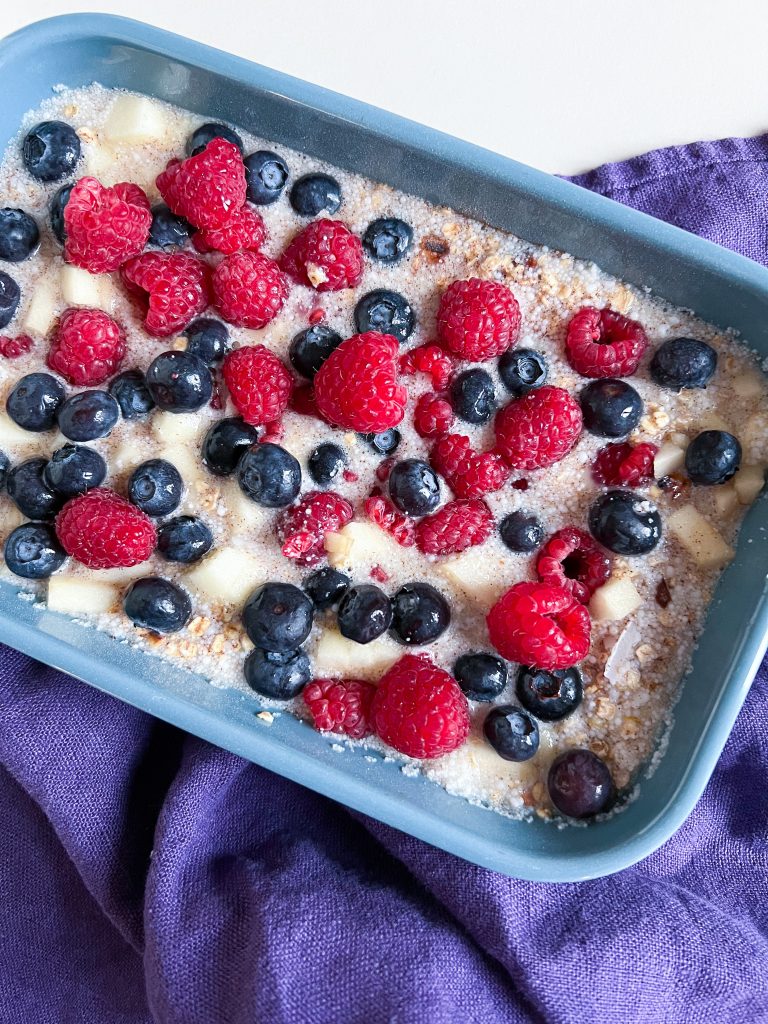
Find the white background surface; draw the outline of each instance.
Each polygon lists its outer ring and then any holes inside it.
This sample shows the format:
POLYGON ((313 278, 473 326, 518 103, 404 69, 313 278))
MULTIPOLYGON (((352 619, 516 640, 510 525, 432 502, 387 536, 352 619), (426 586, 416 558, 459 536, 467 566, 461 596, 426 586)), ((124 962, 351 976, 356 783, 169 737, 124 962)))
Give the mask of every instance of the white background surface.
POLYGON ((133 17, 191 37, 399 113, 552 172, 574 173, 659 146, 733 134, 755 134, 768 128, 768 0, 506 0, 117 0, 92 4, 76 0, 4 0, 0 27, 3 34, 44 17, 88 9, 133 17))

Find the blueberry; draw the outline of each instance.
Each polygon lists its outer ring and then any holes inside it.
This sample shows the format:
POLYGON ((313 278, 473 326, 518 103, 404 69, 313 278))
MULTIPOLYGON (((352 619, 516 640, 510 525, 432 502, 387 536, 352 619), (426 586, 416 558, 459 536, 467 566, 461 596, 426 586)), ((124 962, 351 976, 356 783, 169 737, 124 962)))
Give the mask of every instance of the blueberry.
POLYGON ((590 817, 605 810, 613 797, 614 789, 610 772, 603 760, 589 750, 576 748, 567 751, 556 758, 550 768, 547 782, 550 798, 557 809, 566 816, 578 819, 590 817))
POLYGON ((228 328, 221 321, 205 317, 193 321, 183 332, 187 339, 186 351, 200 358, 206 365, 210 367, 221 362, 229 350, 230 345, 228 328))
POLYGON ((120 409, 116 400, 107 392, 99 390, 88 390, 73 395, 64 402, 58 411, 58 427, 68 439, 78 442, 86 442, 108 435, 119 420, 120 409))
POLYGON ((498 371, 503 384, 513 397, 520 397, 543 386, 548 377, 548 365, 543 355, 533 350, 523 348, 509 350, 502 355, 498 363, 498 371))
POLYGON ((377 454, 384 456, 388 456, 394 453, 401 443, 401 433, 395 428, 391 428, 379 433, 367 433, 359 435, 366 441, 377 454))
POLYGON ((256 692, 266 697, 278 700, 289 700, 297 696, 309 681, 312 675, 310 660, 304 651, 299 649, 282 653, 265 651, 255 647, 246 658, 244 669, 246 683, 256 692))
POLYGON ((417 459, 406 459, 395 464, 391 471, 388 484, 390 497, 395 506, 403 513, 414 516, 424 516, 434 511, 439 503, 441 494, 440 479, 427 462, 417 459))
POLYGON ((402 220, 395 218, 378 218, 369 224, 363 236, 363 244, 370 256, 381 262, 389 264, 397 262, 405 256, 411 246, 413 235, 411 227, 402 220))
POLYGON ((125 594, 123 601, 123 607, 126 615, 135 625, 159 633, 172 633, 181 630, 189 621, 192 611, 192 604, 188 593, 174 582, 158 577, 145 577, 131 584, 125 594))
POLYGON ((187 564, 199 561, 213 546, 213 536, 209 527, 198 517, 186 515, 177 517, 166 522, 159 527, 157 535, 157 550, 165 558, 170 561, 187 564))
POLYGON ((590 382, 581 392, 579 397, 585 428, 596 436, 613 438, 624 437, 637 427, 643 412, 643 402, 637 391, 626 382, 611 378, 605 378, 590 382))
POLYGON ((180 413, 196 411, 210 402, 213 392, 211 373, 205 363, 197 356, 191 353, 182 351, 167 351, 156 357, 149 367, 146 377, 147 386, 154 401, 159 408, 174 413, 180 413))
POLYGON ((248 599, 243 610, 243 623, 249 637, 255 646, 263 650, 279 653, 292 652, 306 640, 312 628, 314 609, 311 599, 300 589, 291 583, 268 582, 257 589, 248 599))
POLYGON ((261 150, 249 155, 244 161, 246 176, 248 200, 257 205, 270 205, 279 199, 285 186, 289 173, 286 163, 279 155, 269 151, 261 150))
POLYGON ((685 458, 686 472, 693 483, 709 485, 722 484, 732 478, 740 467, 742 451, 740 441, 733 435, 723 430, 708 430, 697 435, 687 448, 685 458))
POLYGON ((49 220, 52 232, 58 241, 63 245, 66 239, 66 234, 64 220, 64 210, 74 186, 71 184, 66 184, 57 190, 50 203, 49 210, 49 220))
POLYGON ((149 243, 163 249, 183 246, 189 239, 195 229, 186 219, 172 212, 167 205, 160 203, 152 207, 152 219, 149 236, 149 243))
POLYGON ((303 589, 311 599, 318 610, 324 610, 338 603, 349 588, 351 581, 349 577, 335 569, 328 567, 323 567, 310 574, 303 583, 303 589))
POLYGON ((496 408, 496 399, 493 381, 490 375, 482 369, 476 368, 464 371, 456 375, 451 382, 450 389, 451 403, 456 415, 467 422, 477 424, 486 423, 492 416, 496 408))
POLYGON ((303 377, 312 380, 317 372, 334 350, 343 340, 341 336, 323 323, 319 323, 303 330, 294 337, 289 347, 289 358, 295 370, 303 377))
POLYGON ((416 322, 415 312, 407 299, 399 293, 384 289, 376 289, 362 296, 355 306, 354 317, 356 328, 359 333, 374 331, 395 337, 400 344, 407 340, 413 332, 416 322))
POLYGON ((583 693, 583 684, 581 674, 576 667, 551 672, 536 667, 520 666, 518 670, 516 685, 517 698, 526 710, 542 721, 552 722, 561 720, 571 714, 581 704, 583 693))
POLYGON ((232 129, 225 124, 213 122, 207 122, 196 129, 188 139, 186 145, 187 156, 194 156, 202 152, 211 141, 216 138, 221 138, 235 145, 242 155, 245 150, 240 136, 232 129))
POLYGON ((465 654, 459 657, 453 668, 453 674, 466 696, 474 701, 490 701, 496 698, 503 690, 507 683, 508 672, 506 663, 499 657, 486 653, 481 652, 465 654))
POLYGON ((4 490, 5 488, 7 473, 10 466, 10 461, 8 457, 4 452, 0 450, 0 492, 4 490))
POLYGON ((43 523, 25 523, 11 532, 6 541, 4 555, 8 569, 16 575, 28 579, 46 579, 62 566, 67 556, 58 540, 53 526, 43 523))
POLYGON ((431 643, 444 633, 450 624, 451 616, 449 604, 443 595, 433 586, 424 582, 405 583, 392 598, 392 629, 398 640, 406 645, 421 645, 431 643))
POLYGON ((6 328, 12 320, 17 310, 21 294, 20 288, 14 279, 4 272, 0 270, 0 329, 6 328))
POLYGON ((9 417, 21 428, 29 431, 42 432, 52 429, 56 424, 58 412, 66 397, 64 388, 58 379, 47 373, 34 373, 22 377, 11 390, 7 399, 6 408, 9 417))
POLYGON ((290 202, 295 212, 304 217, 315 217, 323 211, 332 214, 339 209, 342 199, 339 182, 331 176, 319 173, 311 173, 303 176, 296 180, 290 189, 289 196, 290 202))
POLYGON ((291 504, 299 493, 301 482, 301 467, 293 455, 280 446, 268 442, 252 446, 240 459, 237 469, 237 475, 239 486, 245 495, 260 505, 271 508, 280 508, 291 504))
POLYGON ((367 644, 385 633, 392 623, 393 614, 390 600, 381 589, 371 584, 360 584, 349 588, 341 600, 337 613, 339 630, 343 636, 360 644, 367 644))
POLYGON ((519 510, 507 514, 500 523, 499 530, 502 541, 509 550, 520 553, 528 553, 537 549, 543 541, 544 531, 542 524, 535 515, 519 510))
POLYGON ((144 374, 139 370, 128 370, 119 374, 110 382, 108 390, 118 403, 123 418, 130 420, 145 418, 154 407, 155 403, 149 391, 144 374))
POLYGON ((685 388, 705 388, 715 372, 717 365, 717 353, 709 344, 696 339, 684 337, 665 341, 655 352, 650 365, 650 374, 653 381, 661 386, 678 390, 685 388))
POLYGON ((65 500, 63 496, 55 492, 45 481, 44 476, 47 460, 41 457, 36 457, 20 463, 8 472, 6 483, 8 496, 12 499, 24 516, 33 520, 52 520, 63 505, 65 500))
POLYGON ((599 496, 589 510, 589 529, 595 539, 606 548, 618 554, 628 556, 647 554, 656 547, 661 537, 661 520, 658 510, 648 499, 627 490, 611 490, 599 496))
POLYGON ((323 443, 316 447, 310 456, 308 466, 310 475, 317 484, 323 487, 328 486, 340 477, 347 465, 347 457, 345 452, 339 445, 332 443, 323 443))
POLYGON ((37 248, 39 243, 39 232, 36 222, 30 215, 19 209, 11 208, 2 208, 0 212, 0 259, 15 263, 22 262, 31 256, 37 248))
POLYGON ((107 472, 106 462, 99 453, 85 446, 67 444, 53 453, 43 473, 43 479, 51 489, 68 498, 83 494, 89 490, 100 485, 105 479, 107 472))
POLYGON ((60 121, 48 121, 37 124, 25 137, 22 144, 22 158, 27 171, 35 178, 44 182, 53 182, 71 174, 80 158, 81 146, 78 135, 70 125, 60 121))
POLYGON ((132 474, 128 483, 128 496, 130 501, 149 516, 160 517, 168 515, 177 509, 182 499, 184 487, 181 476, 176 467, 169 462, 161 459, 151 459, 139 465, 132 474))
POLYGON ((519 762, 527 761, 537 753, 540 739, 539 728, 535 720, 525 711, 513 705, 499 705, 490 710, 483 723, 483 730, 485 737, 500 757, 508 761, 519 762))
POLYGON ((259 433, 257 429, 239 417, 222 419, 209 429, 202 443, 202 460, 212 474, 219 476, 228 476, 234 472, 242 456, 247 450, 258 442, 259 433))

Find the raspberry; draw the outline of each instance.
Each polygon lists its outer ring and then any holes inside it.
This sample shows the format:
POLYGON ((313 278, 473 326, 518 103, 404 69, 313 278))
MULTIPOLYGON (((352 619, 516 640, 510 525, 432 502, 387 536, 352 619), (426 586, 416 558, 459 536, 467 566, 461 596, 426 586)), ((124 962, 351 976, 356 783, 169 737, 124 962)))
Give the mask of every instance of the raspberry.
POLYGON ((27 335, 21 335, 14 338, 8 337, 0 337, 0 357, 13 360, 30 351, 34 344, 33 339, 27 335))
POLYGON ((128 289, 137 296, 146 309, 144 324, 146 331, 154 337, 164 337, 174 334, 185 327, 208 306, 210 297, 208 264, 195 257, 184 253, 168 253, 149 251, 128 261, 121 268, 121 276, 128 289))
POLYGON ((67 502, 56 518, 55 527, 58 538, 66 552, 87 567, 96 569, 135 566, 149 558, 156 545, 156 529, 151 519, 128 501, 109 489, 96 488, 67 502))
POLYGON ((94 177, 82 177, 74 186, 64 209, 64 227, 66 236, 64 252, 65 260, 92 273, 105 273, 117 270, 124 261, 140 253, 148 240, 152 219, 149 202, 143 190, 131 183, 120 183, 110 188, 105 187, 94 177))
POLYGON ((434 389, 443 389, 447 387, 454 369, 454 361, 438 344, 428 344, 414 348, 400 357, 400 372, 404 375, 413 375, 420 372, 430 375, 434 389))
POLYGON ((315 398, 320 415, 329 423, 363 433, 380 433, 400 423, 404 416, 407 399, 407 390, 397 383, 397 360, 398 344, 393 337, 375 332, 368 332, 346 339, 333 351, 317 373, 314 380, 315 398))
POLYGON ((283 307, 289 292, 288 282, 276 262, 261 254, 250 252, 239 252, 224 258, 215 270, 213 277, 214 304, 224 320, 234 325, 254 329, 261 329, 274 319, 283 307))
POLYGON ((582 416, 579 404, 563 389, 552 386, 546 386, 510 403, 499 411, 495 419, 496 450, 512 469, 531 469, 548 467, 562 459, 576 443, 582 428, 582 416))
POLYGON ((173 213, 184 217, 201 230, 222 228, 232 216, 243 207, 246 197, 246 181, 244 164, 237 146, 221 137, 216 137, 197 155, 180 162, 174 159, 156 179, 158 190, 173 213))
POLYGON ((515 343, 519 333, 521 317, 518 303, 510 290, 499 283, 472 278, 453 282, 442 295, 437 316, 437 329, 439 338, 450 351, 466 359, 480 361, 501 355, 515 343))
POLYGON ((379 495, 375 495, 366 499, 364 506, 365 512, 369 519, 394 538, 400 546, 409 547, 415 544, 415 534, 413 521, 398 511, 389 500, 379 495))
POLYGON ((586 603, 597 589, 605 583, 611 574, 612 558, 590 535, 574 527, 566 527, 553 534, 539 552, 536 563, 536 571, 541 582, 553 586, 558 586, 570 591, 579 602, 586 603))
POLYGON ((289 402, 289 408, 294 412, 298 414, 312 417, 317 419, 321 419, 315 400, 314 389, 312 385, 306 384, 294 387, 289 402))
POLYGON ((483 543, 493 531, 495 525, 492 513, 486 504, 481 499, 463 499, 448 503, 435 513, 421 519, 415 526, 416 544, 422 553, 441 555, 459 553, 470 547, 483 543))
POLYGON ((327 533, 337 532, 352 519, 353 511, 351 504, 335 492, 330 491, 324 492, 315 491, 308 493, 296 504, 284 510, 279 516, 276 523, 276 532, 282 547, 282 553, 300 566, 314 565, 324 557, 324 540, 327 533))
POLYGON ((427 656, 406 654, 380 680, 371 706, 371 720, 374 731, 386 743, 407 756, 423 759, 436 758, 451 752, 466 742, 470 727, 468 703, 458 684, 449 673, 435 665, 427 656))
POLYGON ((592 476, 597 483, 612 486, 639 486, 653 479, 654 471, 654 460, 658 450, 657 446, 650 443, 641 443, 634 446, 626 441, 606 445, 598 452, 592 468, 592 476))
POLYGON ((71 384, 82 386, 100 384, 117 372, 126 349, 125 335, 121 327, 104 312, 94 309, 68 309, 62 315, 56 328, 47 361, 49 367, 66 379, 71 384))
POLYGON ((492 453, 477 454, 472 448, 470 438, 459 434, 444 434, 433 446, 430 456, 430 462, 434 469, 444 477, 455 494, 459 498, 478 498, 501 488, 510 475, 510 471, 499 455, 492 453))
POLYGON ((351 679, 314 679, 303 689, 303 699, 312 716, 315 728, 321 731, 341 733, 359 740, 371 732, 370 719, 371 704, 377 689, 368 682, 351 679))
POLYGON ((454 422, 455 418, 452 407, 446 399, 437 394, 427 393, 420 397, 414 411, 414 426, 418 434, 422 437, 439 437, 450 429, 454 422))
POLYGON ((229 353, 224 361, 222 370, 224 379, 236 408, 246 422, 258 426, 280 419, 288 406, 294 380, 278 358, 264 346, 245 346, 229 353))
POLYGON ((311 222, 291 241, 279 260, 281 269, 298 283, 313 287, 319 292, 339 290, 354 287, 361 279, 364 268, 363 250, 361 240, 351 232, 343 222, 326 219, 311 222))
POLYGON ((221 227, 197 231, 192 237, 193 246, 201 253, 216 251, 226 254, 230 254, 243 250, 257 251, 261 249, 267 237, 267 231, 263 220, 260 215, 245 205, 238 211, 221 227))
POLYGON ((607 308, 600 310, 593 307, 585 307, 575 314, 568 326, 565 345, 568 361, 574 370, 584 376, 594 378, 624 376, 634 373, 649 343, 646 333, 641 324, 607 308))
POLYGON ((498 652, 507 660, 551 671, 569 668, 587 656, 590 644, 591 621, 587 608, 578 602, 570 592, 564 588, 543 583, 521 582, 510 588, 494 605, 486 618, 491 642, 498 652))

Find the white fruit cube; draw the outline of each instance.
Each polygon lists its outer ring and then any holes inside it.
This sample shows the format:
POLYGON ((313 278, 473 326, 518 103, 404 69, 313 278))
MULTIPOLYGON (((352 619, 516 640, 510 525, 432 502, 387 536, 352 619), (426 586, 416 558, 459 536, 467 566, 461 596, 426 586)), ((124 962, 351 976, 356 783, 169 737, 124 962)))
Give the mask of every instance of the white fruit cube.
POLYGON ((0 450, 13 449, 15 453, 31 454, 38 451, 41 447, 49 443, 49 437, 41 434, 24 430, 20 427, 3 412, 0 412, 0 450))
POLYGON ((343 637, 337 630, 324 630, 319 638, 312 657, 314 673, 318 676, 351 678, 358 676, 368 679, 377 679, 387 671, 402 655, 402 649, 392 641, 386 638, 379 638, 367 644, 361 644, 343 637))
POLYGON ((51 610, 65 613, 76 616, 102 614, 116 609, 120 601, 120 591, 118 587, 100 580, 77 577, 72 577, 53 575, 49 581, 48 588, 47 606, 51 610))
POLYGON ((436 564, 437 571, 453 586, 479 605, 489 609, 505 590, 504 585, 489 559, 488 554, 478 547, 456 556, 442 560, 436 564))
POLYGON ((253 591, 265 582, 264 570, 260 560, 246 550, 228 547, 220 549, 205 559, 193 570, 184 577, 184 583, 210 600, 238 606, 242 606, 253 591))
POLYGON ((326 534, 325 547, 330 564, 334 567, 351 566, 358 564, 379 564, 386 565, 388 561, 401 556, 403 550, 389 534, 373 524, 357 522, 351 522, 338 532, 326 534))
POLYGON ((733 512, 739 503, 739 498, 736 490, 732 483, 714 488, 713 501, 717 512, 719 516, 724 517, 733 512))
POLYGON ((748 371, 733 378, 732 382, 732 386, 736 394, 743 398, 756 398, 762 395, 765 387, 764 378, 756 372, 748 371))
POLYGON ((83 171, 85 175, 96 178, 104 187, 111 187, 126 177, 120 171, 115 149, 108 145, 89 142, 85 148, 84 165, 83 171))
POLYGON ((719 414, 713 411, 708 411, 700 418, 691 424, 699 432, 714 430, 723 431, 732 433, 731 427, 719 414))
POLYGON ((138 144, 163 139, 167 130, 167 116, 165 110, 157 103, 148 97, 121 93, 114 101, 104 127, 104 133, 107 139, 114 143, 123 144, 138 144))
POLYGON ((684 449, 673 443, 665 443, 660 448, 654 458, 654 478, 659 479, 672 473, 682 468, 685 461, 685 454, 684 449))
POLYGON ((66 306, 77 306, 98 309, 107 312, 111 312, 114 296, 114 290, 111 278, 107 275, 95 275, 83 269, 66 263, 62 268, 60 274, 62 295, 66 306))
POLYGON ((117 567, 113 568, 92 570, 100 583, 108 583, 120 588, 124 588, 134 581, 150 574, 151 573, 146 561, 137 565, 129 567, 117 567))
POLYGON ((163 411, 154 414, 151 425, 153 436, 163 444, 171 447, 177 445, 196 442, 207 425, 206 421, 198 413, 174 413, 163 411))
POLYGON ((751 465, 745 465, 740 468, 732 482, 739 501, 742 505, 749 505, 758 497, 764 485, 765 479, 765 472, 763 466, 751 465))
POLYGON ((58 294, 51 281, 47 279, 35 285, 23 323, 23 330, 34 338, 46 336, 57 316, 58 294))
POLYGON ((175 466, 181 475, 187 488, 192 485, 194 480, 202 475, 202 467, 197 450, 179 445, 171 447, 163 447, 154 452, 152 457, 164 460, 175 466))
POLYGON ((694 506, 686 505, 673 512, 666 522, 670 532, 686 550, 696 564, 703 568, 708 569, 721 567, 732 559, 734 552, 721 536, 694 506))
POLYGON ((633 613, 642 603, 642 599, 630 578, 612 578, 594 592, 589 604, 589 611, 594 619, 602 621, 614 621, 622 619, 633 613))
POLYGON ((222 498, 228 513, 226 521, 235 534, 246 532, 263 531, 268 530, 270 522, 273 517, 273 511, 258 504, 246 496, 236 481, 229 481, 222 489, 222 498))

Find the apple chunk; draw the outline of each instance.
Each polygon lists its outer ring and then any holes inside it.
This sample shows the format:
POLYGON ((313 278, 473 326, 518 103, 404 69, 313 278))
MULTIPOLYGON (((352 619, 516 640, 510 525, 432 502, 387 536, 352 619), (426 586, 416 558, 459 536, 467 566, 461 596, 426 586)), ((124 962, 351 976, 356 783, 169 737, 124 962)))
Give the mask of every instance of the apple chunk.
POLYGON ((53 575, 50 580, 48 586, 47 606, 51 610, 73 615, 100 614, 114 610, 120 602, 120 589, 112 584, 85 578, 53 575))
POLYGON ((720 568, 733 558, 733 550, 722 537, 693 505, 685 505, 672 513, 668 519, 667 524, 669 531, 685 549, 697 565, 705 569, 720 568))
POLYGON ((104 135, 112 144, 139 144, 162 140, 167 132, 168 122, 165 110, 157 103, 148 97, 128 94, 121 94, 114 100, 104 127, 104 135))
POLYGON ((594 592, 589 604, 589 611, 594 619, 602 621, 620 620, 626 617, 636 610, 642 603, 642 599, 630 578, 612 578, 594 592))

